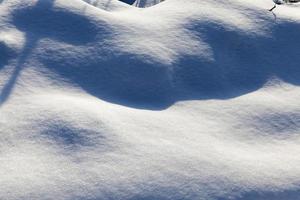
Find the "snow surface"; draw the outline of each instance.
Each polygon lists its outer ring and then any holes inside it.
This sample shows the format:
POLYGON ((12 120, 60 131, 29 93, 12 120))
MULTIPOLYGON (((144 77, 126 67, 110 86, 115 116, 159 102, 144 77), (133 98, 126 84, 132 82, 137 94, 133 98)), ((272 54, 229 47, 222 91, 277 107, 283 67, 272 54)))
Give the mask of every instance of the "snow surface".
POLYGON ((137 8, 115 0, 1 0, 0 6, 0 200, 104 200, 108 199, 147 200, 263 200, 300 200, 300 87, 300 36, 300 9, 298 4, 277 6, 273 13, 266 11, 273 6, 272 0, 166 0, 149 8, 137 8))
POLYGON ((136 0, 133 5, 136 5, 134 6, 143 8, 153 6, 163 1, 164 0, 136 0))

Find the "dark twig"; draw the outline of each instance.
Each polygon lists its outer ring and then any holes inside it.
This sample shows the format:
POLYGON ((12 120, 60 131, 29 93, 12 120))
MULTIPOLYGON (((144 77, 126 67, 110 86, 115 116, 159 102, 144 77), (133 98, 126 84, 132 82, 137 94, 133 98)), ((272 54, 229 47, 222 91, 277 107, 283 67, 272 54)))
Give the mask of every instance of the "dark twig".
POLYGON ((272 12, 276 7, 276 3, 269 11, 272 12))

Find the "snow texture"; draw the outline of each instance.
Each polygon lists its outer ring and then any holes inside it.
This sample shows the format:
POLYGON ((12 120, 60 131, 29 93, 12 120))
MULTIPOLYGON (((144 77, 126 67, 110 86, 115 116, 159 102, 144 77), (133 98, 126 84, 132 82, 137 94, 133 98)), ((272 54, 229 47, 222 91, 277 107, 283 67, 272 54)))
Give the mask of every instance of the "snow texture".
POLYGON ((153 6, 163 1, 164 0, 136 0, 133 5, 136 5, 134 6, 143 8, 153 6))
POLYGON ((7 200, 235 200, 300 200, 300 65, 299 37, 300 27, 300 6, 296 4, 279 5, 273 13, 268 11, 273 5, 272 0, 166 0, 162 2, 146 1, 138 8, 116 0, 1 0, 0 6, 0 199, 7 200))

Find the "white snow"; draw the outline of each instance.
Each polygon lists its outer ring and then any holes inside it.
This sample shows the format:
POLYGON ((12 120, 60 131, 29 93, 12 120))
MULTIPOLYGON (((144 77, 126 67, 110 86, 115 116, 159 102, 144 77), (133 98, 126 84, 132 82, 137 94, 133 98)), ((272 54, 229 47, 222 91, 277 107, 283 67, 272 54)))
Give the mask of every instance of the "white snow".
POLYGON ((133 5, 139 7, 143 8, 153 6, 161 2, 163 2, 163 0, 136 0, 133 5))
MULTIPOLYGON (((299 4, 280 5, 274 11, 274 15, 268 11, 273 5, 272 0, 167 0, 146 8, 137 8, 116 0, 2 0, 0 6, 0 200, 99 200, 105 199, 150 200, 201 200, 297 200, 300 196, 300 103, 300 50, 300 12, 299 4)), ((148 0, 145 5, 152 5, 154 1, 148 0)))

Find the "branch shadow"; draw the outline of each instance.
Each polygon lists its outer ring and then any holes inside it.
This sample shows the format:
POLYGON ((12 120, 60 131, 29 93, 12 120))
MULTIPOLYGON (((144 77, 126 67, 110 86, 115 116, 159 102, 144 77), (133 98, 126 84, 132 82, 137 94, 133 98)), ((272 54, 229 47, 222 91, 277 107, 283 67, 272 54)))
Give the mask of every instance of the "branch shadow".
POLYGON ((7 65, 9 60, 13 57, 15 56, 16 52, 13 51, 15 50, 10 49, 5 43, 0 41, 0 70, 6 65, 7 65))
POLYGON ((26 40, 26 42, 23 50, 21 55, 18 60, 16 65, 9 79, 3 87, 0 94, 0 107, 7 101, 9 97, 11 92, 12 92, 20 74, 22 69, 23 64, 25 63, 27 58, 30 54, 32 50, 36 44, 37 40, 33 40, 35 39, 31 40, 26 40))
POLYGON ((54 5, 55 0, 39 0, 35 6, 24 9, 14 14, 14 23, 19 30, 28 34, 32 34, 39 39, 46 38, 74 45, 83 45, 94 40, 97 32, 95 24, 94 24, 84 16, 74 13, 71 11, 59 8, 55 8, 54 5))
POLYGON ((7 101, 15 86, 19 76, 29 56, 36 47, 39 41, 44 38, 48 38, 54 40, 62 41, 62 42, 74 45, 83 45, 94 40, 97 33, 96 26, 83 16, 64 10, 60 10, 53 7, 55 0, 40 0, 33 6, 14 13, 13 17, 13 21, 16 27, 21 31, 25 33, 25 44, 10 78, 1 90, 0 97, 0 106, 4 104, 7 101))

